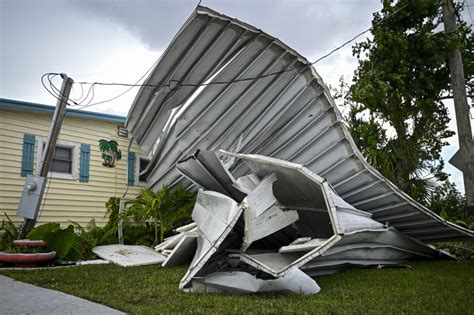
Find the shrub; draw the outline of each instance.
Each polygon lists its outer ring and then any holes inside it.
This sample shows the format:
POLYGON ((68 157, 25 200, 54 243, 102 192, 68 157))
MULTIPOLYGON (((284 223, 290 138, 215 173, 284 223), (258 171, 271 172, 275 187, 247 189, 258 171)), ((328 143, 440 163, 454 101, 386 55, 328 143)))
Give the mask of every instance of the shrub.
POLYGON ((27 236, 30 240, 44 240, 47 244, 46 249, 56 252, 58 258, 63 260, 72 261, 76 261, 85 258, 86 254, 83 239, 74 232, 74 225, 69 225, 66 229, 61 229, 59 223, 46 223, 48 224, 41 225, 33 229, 27 236))
POLYGON ((19 235, 19 227, 15 226, 15 224, 14 224, 6 213, 4 213, 5 217, 2 221, 0 228, 0 251, 5 251, 10 252, 14 251, 14 248, 13 241, 17 239, 19 235))
POLYGON ((155 194, 150 189, 146 189, 136 198, 127 202, 128 208, 127 213, 137 220, 145 221, 153 228, 154 234, 154 245, 163 242, 165 234, 170 231, 176 224, 185 222, 190 220, 190 216, 195 200, 194 194, 188 192, 181 186, 171 190, 166 185, 162 189, 155 194))

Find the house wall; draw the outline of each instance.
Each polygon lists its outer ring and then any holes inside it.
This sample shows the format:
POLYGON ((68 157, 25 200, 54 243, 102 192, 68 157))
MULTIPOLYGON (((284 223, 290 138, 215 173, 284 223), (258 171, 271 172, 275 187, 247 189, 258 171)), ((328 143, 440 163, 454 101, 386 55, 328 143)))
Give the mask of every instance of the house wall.
MULTIPOLYGON (((63 225, 70 224, 69 219, 84 225, 94 218, 97 225, 101 226, 107 222, 105 203, 111 196, 120 197, 126 188, 127 178, 127 150, 129 139, 117 136, 117 127, 118 123, 73 117, 65 117, 60 134, 59 140, 77 144, 90 144, 90 170, 88 182, 79 182, 79 162, 76 163, 77 179, 67 179, 53 178, 49 179, 45 191, 44 203, 41 207, 38 224, 49 222, 59 222, 63 225), (115 140, 119 143, 119 147, 122 151, 122 159, 115 163, 116 167, 110 168, 102 165, 101 152, 98 145, 99 139, 115 140)), ((21 174, 23 139, 25 133, 35 134, 34 175, 36 171, 38 155, 38 144, 41 137, 47 138, 53 114, 1 109, 0 111, 0 219, 5 217, 5 211, 13 221, 18 223, 24 220, 15 215, 25 181, 21 174)), ((143 187, 133 185, 129 190, 129 196, 136 196, 143 187)), ((134 142, 130 151, 139 154, 143 153, 134 142)), ((81 152, 76 152, 78 159, 81 152)))

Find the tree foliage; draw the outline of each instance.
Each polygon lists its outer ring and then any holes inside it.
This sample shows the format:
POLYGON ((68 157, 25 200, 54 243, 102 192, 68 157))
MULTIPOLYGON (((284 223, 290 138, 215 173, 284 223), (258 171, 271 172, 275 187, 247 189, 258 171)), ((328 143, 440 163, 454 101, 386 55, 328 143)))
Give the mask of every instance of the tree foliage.
POLYGON ((147 221, 154 227, 155 236, 154 245, 163 242, 165 233, 169 232, 175 225, 181 221, 190 219, 191 211, 193 207, 195 200, 194 194, 187 192, 184 188, 180 186, 172 190, 165 186, 155 194, 151 189, 146 189, 136 198, 127 202, 129 206, 127 212, 137 220, 147 221))
POLYGON ((454 184, 448 181, 438 186, 428 193, 426 204, 430 207, 430 209, 441 216, 442 218, 450 221, 467 228, 474 229, 474 216, 467 212, 464 208, 466 201, 465 197, 457 190, 454 184))
POLYGON ((398 1, 382 0, 383 6, 382 11, 374 13, 372 24, 372 37, 353 46, 353 54, 360 60, 353 79, 354 84, 350 87, 346 104, 350 108, 347 116, 350 130, 357 145, 369 162, 385 176, 403 190, 416 199, 421 200, 426 199, 430 186, 429 175, 439 181, 445 181, 447 177, 443 170, 444 163, 440 155, 443 146, 447 144, 446 139, 455 134, 446 128, 450 118, 442 101, 450 95, 449 70, 447 66, 448 50, 455 46, 460 48, 464 53, 465 72, 468 84, 472 83, 474 69, 472 65, 473 49, 473 32, 462 22, 456 34, 446 34, 442 31, 441 4, 438 0, 402 0, 398 1))

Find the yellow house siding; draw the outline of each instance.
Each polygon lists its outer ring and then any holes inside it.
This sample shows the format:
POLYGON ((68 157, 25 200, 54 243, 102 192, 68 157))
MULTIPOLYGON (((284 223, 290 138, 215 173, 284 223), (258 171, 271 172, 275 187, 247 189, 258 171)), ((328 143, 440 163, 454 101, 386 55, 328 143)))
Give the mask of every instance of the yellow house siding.
MULTIPOLYGON (((69 179, 50 178, 46 187, 44 202, 41 207, 39 224, 49 222, 59 222, 64 225, 71 220, 83 225, 87 223, 93 218, 99 226, 107 223, 105 203, 111 196, 120 197, 126 189, 127 177, 127 150, 129 139, 117 136, 117 123, 72 117, 66 117, 60 133, 59 140, 76 144, 80 147, 83 143, 90 144, 90 161, 89 182, 79 182, 79 167, 80 149, 75 152, 77 163, 75 163, 77 179, 73 180, 69 179), (99 139, 115 140, 119 143, 119 147, 122 151, 122 159, 115 163, 116 167, 109 168, 102 165, 101 152, 98 145, 99 139)), ((34 175, 36 172, 39 140, 47 138, 52 118, 51 114, 0 109, 0 217, 4 217, 4 211, 16 222, 21 222, 22 218, 15 216, 24 182, 26 177, 21 177, 21 165, 23 145, 23 137, 25 133, 35 134, 34 175)), ((131 186, 128 197, 134 197, 143 188, 139 186, 131 186)), ((130 151, 140 154, 144 154, 134 142, 130 151)))

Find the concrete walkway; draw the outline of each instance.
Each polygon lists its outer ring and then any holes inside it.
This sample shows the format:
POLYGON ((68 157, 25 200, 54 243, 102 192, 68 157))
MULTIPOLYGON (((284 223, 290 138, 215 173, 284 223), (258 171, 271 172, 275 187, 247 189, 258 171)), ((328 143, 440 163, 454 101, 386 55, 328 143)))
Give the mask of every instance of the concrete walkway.
POLYGON ((0 314, 125 314, 103 305, 95 303, 67 294, 49 289, 42 288, 14 280, 10 278, 0 275, 0 314))

